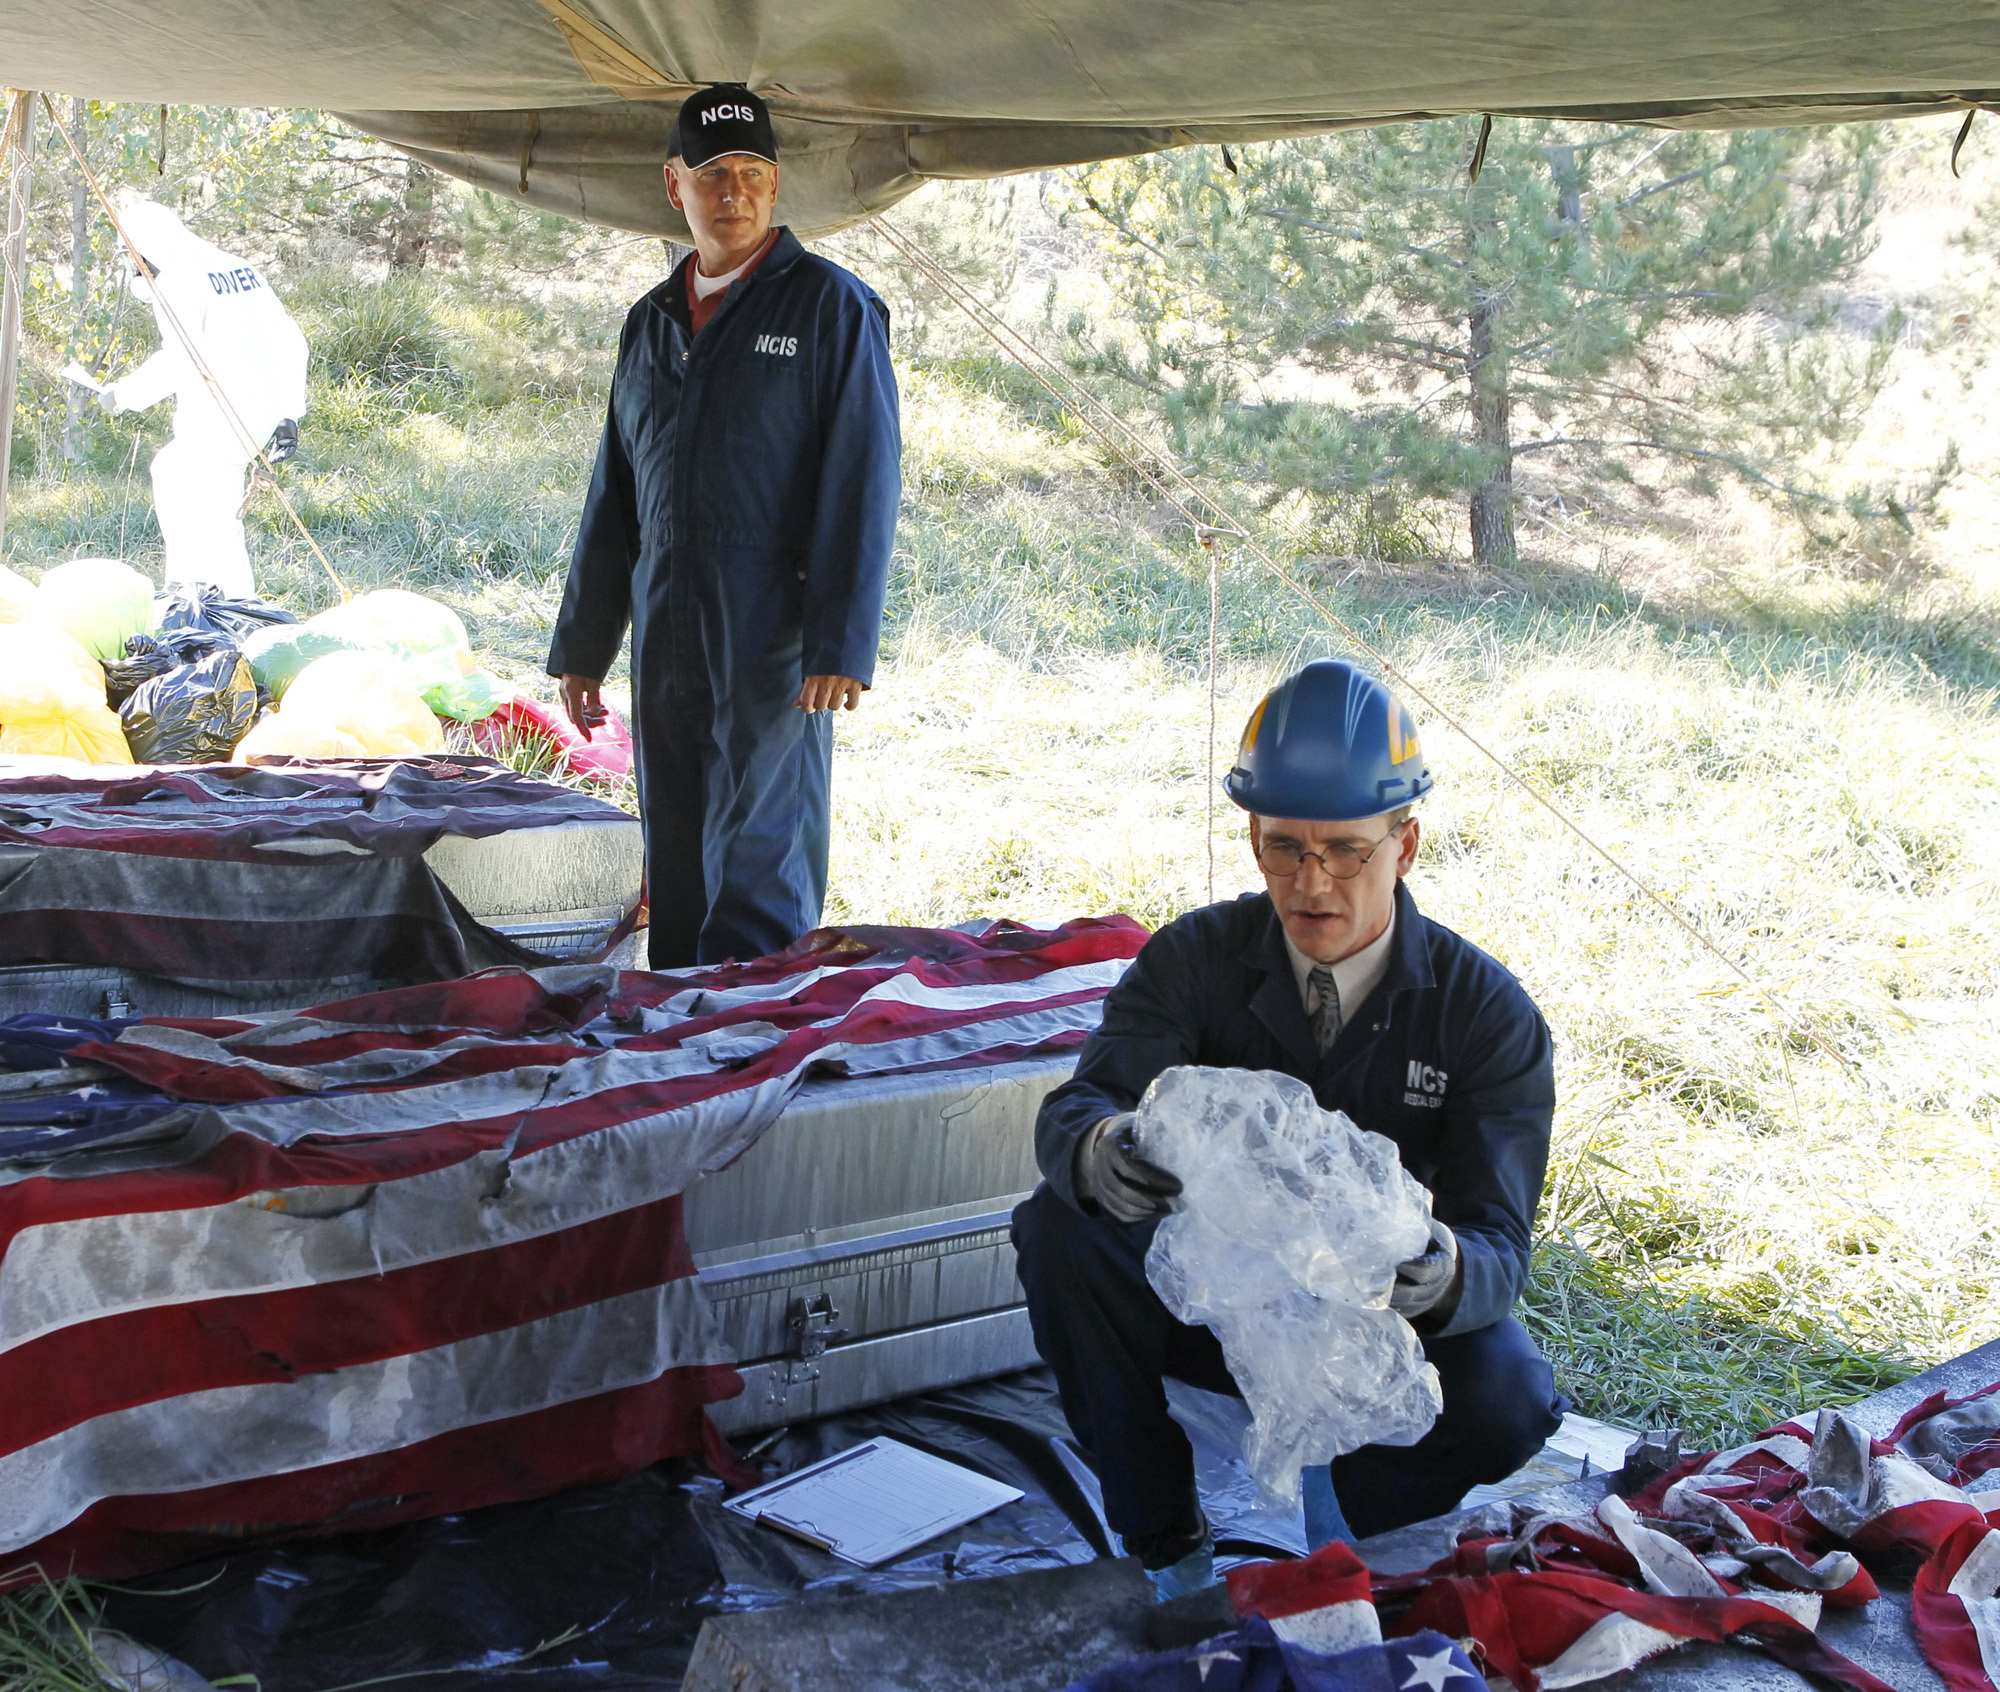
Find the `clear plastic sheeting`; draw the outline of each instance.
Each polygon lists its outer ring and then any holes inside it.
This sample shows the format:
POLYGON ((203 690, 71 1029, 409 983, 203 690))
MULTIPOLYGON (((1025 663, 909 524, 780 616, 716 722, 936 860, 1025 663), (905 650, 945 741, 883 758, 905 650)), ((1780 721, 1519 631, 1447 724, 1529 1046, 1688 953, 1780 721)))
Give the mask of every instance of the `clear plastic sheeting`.
POLYGON ((1319 1107, 1306 1084, 1278 1073, 1188 1066, 1166 1070, 1150 1087, 1138 1110, 1137 1145, 1142 1155, 1181 1177, 1184 1193, 1156 1232, 1147 1260, 1148 1280, 1179 1319, 1213 1329, 1254 1420, 1243 1451, 1259 1484, 1273 1501, 1296 1498, 1301 1469, 1372 1443, 1407 1445, 1424 1436, 1442 1408, 1440 1383, 1409 1323, 1386 1306, 1397 1264, 1422 1253, 1429 1241, 1427 1195, 1402 1166, 1394 1143, 1319 1107))

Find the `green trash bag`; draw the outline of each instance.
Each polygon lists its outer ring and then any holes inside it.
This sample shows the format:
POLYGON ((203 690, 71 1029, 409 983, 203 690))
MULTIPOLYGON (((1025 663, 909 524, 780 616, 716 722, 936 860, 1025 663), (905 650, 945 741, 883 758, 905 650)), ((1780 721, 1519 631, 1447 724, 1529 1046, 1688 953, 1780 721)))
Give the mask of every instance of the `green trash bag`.
POLYGON ((151 579, 116 559, 91 558, 68 561, 45 572, 35 599, 35 612, 71 636, 102 664, 125 658, 127 636, 153 633, 158 625, 151 579))
POLYGON ((440 683, 425 689, 424 699, 438 715, 469 723, 480 721, 489 716, 514 695, 512 686, 488 670, 476 667, 448 683, 440 683))
POLYGON ((265 689, 274 704, 280 702, 296 676, 313 660, 337 652, 366 649, 347 636, 317 628, 311 624, 273 624, 246 637, 240 647, 257 683, 265 689))
POLYGON ((367 592, 311 618, 302 628, 338 637, 352 648, 389 653, 404 660, 422 688, 425 701, 436 713, 464 721, 479 721, 511 697, 506 685, 477 666, 463 622, 452 609, 426 596, 400 588, 367 592))

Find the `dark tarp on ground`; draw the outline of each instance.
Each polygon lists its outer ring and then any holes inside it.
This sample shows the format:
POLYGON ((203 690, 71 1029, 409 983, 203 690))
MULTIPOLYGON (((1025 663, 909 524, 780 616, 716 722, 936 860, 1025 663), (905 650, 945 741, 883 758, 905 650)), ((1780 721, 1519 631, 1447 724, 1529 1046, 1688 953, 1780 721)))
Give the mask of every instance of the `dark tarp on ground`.
MULTIPOLYGON (((660 1464, 614 1483, 372 1533, 260 1547, 107 1590, 109 1624, 185 1662, 210 1679, 253 1673, 262 1692, 299 1692, 421 1672, 425 1692, 476 1692, 518 1685, 528 1672, 541 1692, 662 1692, 678 1686, 703 1619, 712 1614, 916 1587, 1085 1561, 1108 1550, 1091 1476, 1070 1439, 1045 1372, 1038 1370, 800 1425, 758 1458, 774 1477, 883 1433, 1023 1489, 1025 1497, 875 1570, 862 1570, 722 1509, 723 1485, 689 1460, 660 1464), (523 1663, 522 1655, 575 1629, 576 1637, 523 1663)), ((1173 1383, 1169 1392, 1195 1447, 1203 1498, 1226 1550, 1257 1556, 1303 1553, 1296 1519, 1262 1511, 1238 1446, 1247 1417, 1240 1404, 1173 1383)))
POLYGON ((330 108, 446 172, 560 212, 642 232, 687 238, 663 193, 658 169, 678 101, 702 82, 745 80, 773 104, 785 167, 778 217, 809 237, 889 206, 930 178, 978 178, 1200 142, 1259 140, 1413 117, 1482 113, 1704 126, 1810 123, 1945 111, 2000 98, 2000 0, 1659 0, 1647 6, 1584 0, 1244 0, 672 0, 359 0, 317 8, 257 0, 182 0, 137 8, 117 0, 0 0, 0 82, 103 99, 330 108))

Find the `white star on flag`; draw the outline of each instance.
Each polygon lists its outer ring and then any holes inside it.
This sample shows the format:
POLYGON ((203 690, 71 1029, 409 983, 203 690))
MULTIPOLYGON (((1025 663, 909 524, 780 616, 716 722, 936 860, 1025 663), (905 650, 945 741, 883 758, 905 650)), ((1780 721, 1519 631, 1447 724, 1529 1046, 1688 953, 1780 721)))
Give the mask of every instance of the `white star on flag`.
POLYGON ((1209 1674, 1210 1666, 1217 1661, 1226 1661, 1235 1662, 1240 1660, 1234 1650, 1219 1650, 1198 1654, 1195 1659, 1200 1680, 1205 1683, 1209 1674))
POLYGON ((1449 1681, 1455 1677, 1476 1678, 1451 1662, 1452 1652, 1448 1649, 1429 1656, 1419 1656, 1412 1652, 1407 1662, 1412 1671, 1410 1678, 1400 1684, 1405 1689, 1422 1686, 1429 1692, 1442 1692, 1449 1681))

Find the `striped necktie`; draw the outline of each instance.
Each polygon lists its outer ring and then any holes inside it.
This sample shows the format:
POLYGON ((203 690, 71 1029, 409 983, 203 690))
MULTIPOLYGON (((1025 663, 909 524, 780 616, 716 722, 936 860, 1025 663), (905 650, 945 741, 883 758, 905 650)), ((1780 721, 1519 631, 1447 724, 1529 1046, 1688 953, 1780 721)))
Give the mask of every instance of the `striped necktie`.
POLYGON ((1310 969, 1308 978, 1317 995, 1318 1008, 1312 1019, 1314 1037, 1318 1051, 1323 1055, 1332 1046, 1341 1028, 1342 1018, 1339 994, 1330 965, 1316 964, 1310 969))

